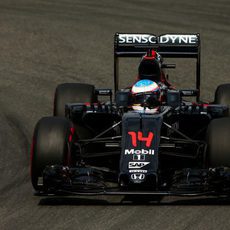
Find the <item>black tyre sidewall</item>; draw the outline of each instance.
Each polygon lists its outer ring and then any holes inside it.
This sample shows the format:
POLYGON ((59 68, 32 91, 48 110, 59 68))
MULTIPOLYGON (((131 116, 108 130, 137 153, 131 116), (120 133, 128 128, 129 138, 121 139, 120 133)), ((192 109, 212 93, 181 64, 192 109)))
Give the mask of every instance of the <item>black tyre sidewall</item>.
MULTIPOLYGON (((217 104, 221 104, 226 105, 230 107, 230 84, 221 84, 223 85, 219 85, 216 90, 215 94, 215 98, 214 103, 217 104)), ((228 116, 230 116, 230 110, 228 113, 228 116)))
POLYGON ((224 118, 216 119, 212 121, 209 125, 207 132, 207 159, 206 157, 207 162, 206 162, 208 167, 222 167, 220 166, 230 167, 230 118, 226 117, 224 118))
POLYGON ((37 190, 43 189, 37 185, 38 177, 42 176, 42 173, 45 167, 49 165, 54 165, 56 164, 63 165, 67 164, 69 155, 69 146, 68 139, 71 133, 70 129, 72 127, 71 123, 67 119, 58 117, 45 117, 40 119, 37 124, 34 131, 32 148, 31 149, 31 178, 33 187, 37 190))

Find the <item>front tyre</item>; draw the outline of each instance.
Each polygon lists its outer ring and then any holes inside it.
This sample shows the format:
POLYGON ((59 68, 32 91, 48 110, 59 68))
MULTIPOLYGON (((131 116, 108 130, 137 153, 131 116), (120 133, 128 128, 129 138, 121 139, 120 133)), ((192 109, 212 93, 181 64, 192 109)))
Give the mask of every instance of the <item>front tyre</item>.
POLYGON ((211 122, 208 127, 207 134, 207 161, 208 167, 213 167, 211 168, 224 166, 225 167, 230 167, 230 118, 226 117, 226 118, 215 119, 211 121, 211 122))
POLYGON ((65 116, 65 104, 68 103, 87 103, 85 102, 92 103, 97 101, 97 99, 95 93, 95 88, 93 85, 81 83, 66 83, 58 85, 55 91, 54 104, 54 116, 66 117, 65 116))
POLYGON ((35 128, 33 137, 33 141, 31 149, 31 179, 34 189, 38 191, 42 191, 43 189, 42 176, 43 171, 47 165, 69 165, 71 161, 70 154, 70 142, 73 138, 73 128, 70 121, 64 118, 58 117, 44 117, 38 121, 35 128))
MULTIPOLYGON (((221 84, 223 85, 219 85, 216 90, 215 95, 215 99, 214 103, 217 104, 222 104, 227 105, 230 109, 230 84, 221 84)), ((230 110, 228 114, 230 117, 230 110)))

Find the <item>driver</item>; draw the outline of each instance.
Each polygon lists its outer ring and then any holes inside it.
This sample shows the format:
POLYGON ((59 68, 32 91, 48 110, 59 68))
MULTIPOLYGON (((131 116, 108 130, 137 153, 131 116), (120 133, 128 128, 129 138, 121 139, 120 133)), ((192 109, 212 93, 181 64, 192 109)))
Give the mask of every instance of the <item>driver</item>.
POLYGON ((133 110, 139 112, 156 113, 158 112, 160 104, 161 104, 161 90, 158 84, 155 82, 151 80, 147 79, 143 79, 143 80, 138 81, 132 86, 131 91, 133 100, 133 104, 132 106, 133 110))
POLYGON ((140 112, 156 113, 159 111, 159 107, 164 99, 164 90, 171 87, 171 84, 167 81, 164 73, 161 68, 163 60, 161 56, 154 50, 150 49, 147 54, 143 56, 139 65, 138 72, 137 82, 132 86, 131 91, 132 96, 133 100, 133 104, 132 106, 133 110, 140 112))

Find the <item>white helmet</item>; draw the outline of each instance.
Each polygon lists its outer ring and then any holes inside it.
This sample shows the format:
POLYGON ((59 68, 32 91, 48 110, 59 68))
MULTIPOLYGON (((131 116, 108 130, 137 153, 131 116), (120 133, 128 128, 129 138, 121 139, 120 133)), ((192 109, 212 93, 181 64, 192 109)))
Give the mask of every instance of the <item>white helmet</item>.
POLYGON ((143 79, 135 83, 132 87, 131 91, 133 98, 133 104, 132 108, 136 111, 141 112, 147 112, 154 113, 157 111, 160 104, 160 99, 161 91, 159 85, 155 82, 147 79, 143 79))

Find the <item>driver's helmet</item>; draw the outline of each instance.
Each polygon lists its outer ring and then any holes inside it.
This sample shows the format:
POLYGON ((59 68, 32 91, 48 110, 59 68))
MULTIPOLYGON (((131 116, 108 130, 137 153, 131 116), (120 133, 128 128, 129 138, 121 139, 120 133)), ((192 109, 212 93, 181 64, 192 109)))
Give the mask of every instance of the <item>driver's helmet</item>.
POLYGON ((144 79, 148 79, 153 81, 160 82, 161 80, 161 68, 162 58, 157 52, 153 50, 149 50, 146 55, 143 56, 139 65, 138 72, 138 77, 140 80, 144 79))
POLYGON ((155 82, 148 79, 144 79, 135 83, 132 87, 131 91, 133 99, 133 103, 132 108, 137 111, 155 112, 157 112, 156 111, 160 104, 161 91, 159 85, 155 82))

